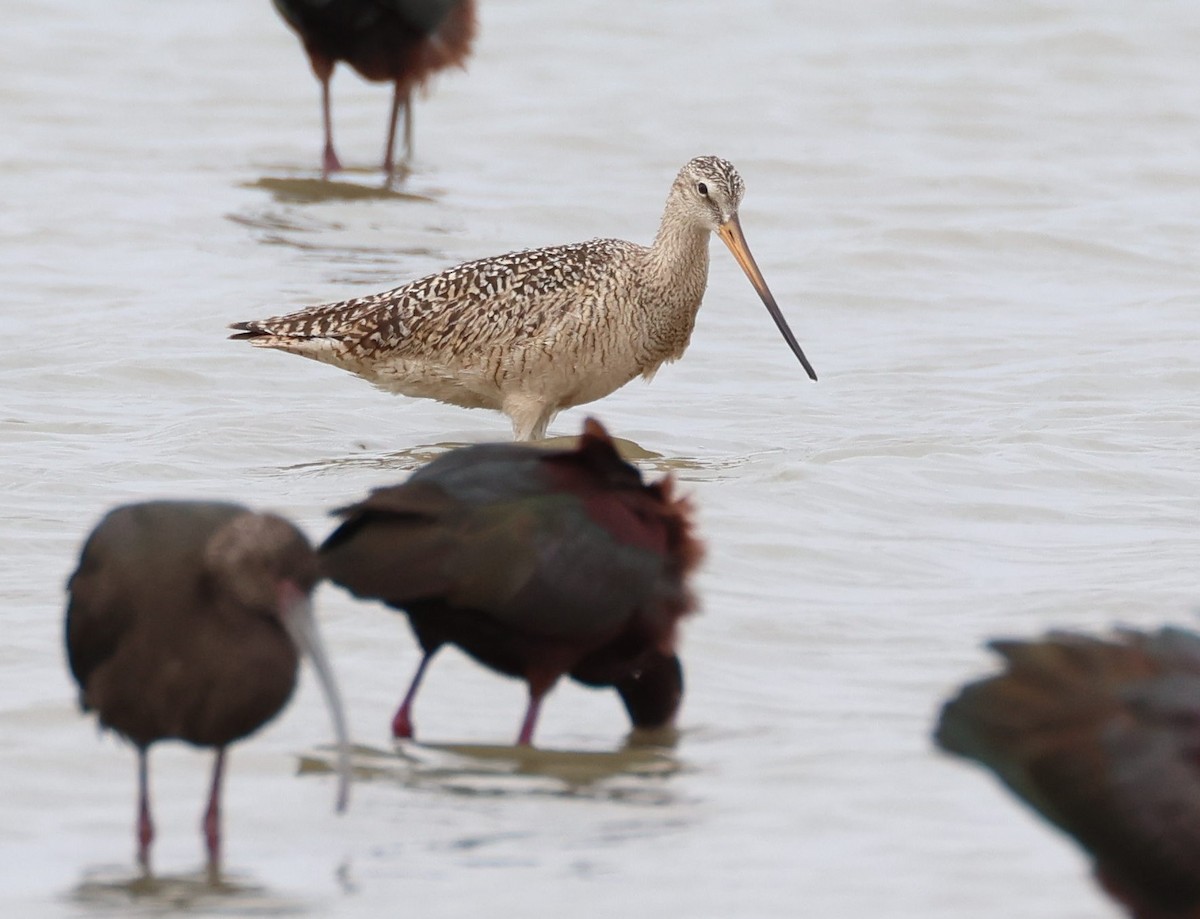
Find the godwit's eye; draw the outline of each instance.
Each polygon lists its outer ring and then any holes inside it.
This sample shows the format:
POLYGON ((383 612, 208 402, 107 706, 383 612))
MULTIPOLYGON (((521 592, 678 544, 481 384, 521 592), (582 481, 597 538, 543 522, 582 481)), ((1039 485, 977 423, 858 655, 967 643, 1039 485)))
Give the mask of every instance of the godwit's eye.
POLYGON ((708 197, 708 186, 703 182, 697 183, 697 190, 701 196, 708 197))

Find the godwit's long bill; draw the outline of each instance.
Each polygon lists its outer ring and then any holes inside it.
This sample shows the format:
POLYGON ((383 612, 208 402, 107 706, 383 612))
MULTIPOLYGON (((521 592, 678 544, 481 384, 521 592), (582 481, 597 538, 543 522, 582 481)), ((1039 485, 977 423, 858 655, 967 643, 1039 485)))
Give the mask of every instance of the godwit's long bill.
POLYGON ((716 232, 733 253, 811 380, 817 378, 753 259, 737 218, 745 184, 733 166, 723 159, 703 155, 688 162, 673 181, 655 241, 649 247, 617 239, 596 239, 582 243, 516 252, 463 264, 383 293, 308 308, 295 313, 230 326, 254 346, 286 351, 346 369, 389 391, 474 408, 498 409, 510 418, 516 440, 541 439, 557 411, 602 398, 639 375, 649 380, 663 363, 679 358, 687 348, 707 283, 709 234, 716 232))
POLYGON ((717 227, 717 234, 727 246, 759 295, 789 346, 804 367, 810 379, 817 381, 816 372, 807 358, 789 326, 756 263, 745 239, 737 212, 717 227))

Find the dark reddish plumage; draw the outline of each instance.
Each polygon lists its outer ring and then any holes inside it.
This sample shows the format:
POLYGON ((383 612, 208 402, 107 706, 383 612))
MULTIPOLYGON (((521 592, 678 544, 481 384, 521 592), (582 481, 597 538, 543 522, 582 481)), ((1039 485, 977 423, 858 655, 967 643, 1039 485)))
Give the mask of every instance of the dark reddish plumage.
POLYGON ((530 743, 541 698, 563 674, 590 686, 615 686, 636 727, 659 727, 671 723, 682 695, 682 671, 675 653, 676 622, 694 606, 685 580, 702 551, 693 535, 688 502, 672 497, 670 479, 645 485, 638 470, 621 459, 603 428, 589 419, 577 450, 546 451, 515 444, 480 445, 452 451, 422 468, 403 485, 376 490, 366 500, 337 512, 346 519, 319 550, 324 574, 359 597, 378 599, 405 611, 425 655, 392 725, 395 736, 412 736, 411 705, 428 659, 445 643, 455 644, 486 666, 528 682, 531 699, 518 743, 530 743))
POLYGON ((148 868, 152 833, 147 776, 148 749, 155 741, 175 739, 218 751, 204 827, 211 866, 219 860, 219 798, 226 746, 254 732, 283 709, 295 686, 300 652, 310 654, 327 693, 342 748, 343 782, 339 792, 339 810, 345 801, 345 727, 335 687, 316 634, 309 599, 318 577, 316 556, 304 535, 282 518, 223 503, 160 501, 122 506, 108 513, 85 541, 78 568, 70 578, 65 634, 68 663, 80 690, 80 707, 96 712, 101 724, 128 738, 139 751, 139 861, 148 868))
POLYGON ((393 83, 394 89, 383 168, 390 182, 393 173, 395 132, 400 108, 405 112, 405 158, 412 156, 411 95, 437 71, 453 66, 462 66, 470 52, 476 28, 475 0, 273 0, 276 8, 301 39, 315 74, 321 83, 324 130, 323 175, 342 169, 333 147, 329 84, 336 62, 345 61, 367 80, 393 83))
POLYGON ((1200 635, 1168 627, 1152 634, 1122 630, 1109 640, 1056 631, 1037 641, 1000 641, 990 644, 1005 660, 1005 672, 969 685, 943 708, 935 741, 947 751, 976 760, 991 769, 1023 800, 1078 841, 1093 856, 1100 884, 1137 919, 1200 919, 1200 635))

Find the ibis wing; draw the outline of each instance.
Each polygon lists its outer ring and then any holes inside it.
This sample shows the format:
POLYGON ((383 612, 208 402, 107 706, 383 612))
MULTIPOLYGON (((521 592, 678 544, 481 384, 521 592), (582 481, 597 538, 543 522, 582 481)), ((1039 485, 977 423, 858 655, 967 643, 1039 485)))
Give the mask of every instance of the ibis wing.
POLYGON ((135 611, 119 602, 111 582, 106 579, 107 568, 93 538, 85 547, 78 567, 68 581, 68 601, 65 625, 66 650, 70 670, 80 688, 80 706, 87 710, 86 686, 92 674, 116 652, 122 638, 135 623, 135 611))
POLYGON ((454 607, 479 611, 512 628, 543 637, 601 633, 620 626, 638 608, 651 602, 664 565, 661 556, 618 542, 590 518, 576 497, 553 493, 468 505, 450 496, 438 483, 411 481, 405 485, 378 491, 364 501, 345 510, 346 520, 321 548, 322 567, 327 576, 359 597, 380 599, 399 607, 415 601, 437 599, 454 607))
POLYGON ((400 19, 410 24, 412 28, 422 34, 430 34, 436 30, 456 4, 463 0, 385 0, 386 5, 391 8, 400 19))
POLYGON ((400 607, 412 601, 439 596, 449 587, 449 581, 444 570, 444 560, 453 550, 451 531, 444 525, 445 518, 455 510, 456 502, 437 485, 409 484, 376 490, 366 500, 336 511, 346 519, 326 540, 319 550, 320 565, 324 575, 360 598, 375 599, 400 607))
POLYGON ((430 34, 436 30, 454 7, 464 0, 374 0, 374 2, 338 3, 327 0, 274 0, 274 5, 289 23, 304 33, 318 32, 327 39, 336 35, 344 43, 354 36, 379 30, 381 22, 386 24, 385 13, 402 23, 417 36, 430 34))
POLYGON ((976 760, 995 772, 1017 795, 1080 842, 1096 859, 1101 872, 1115 888, 1161 897, 1163 903, 1200 903, 1200 637, 1178 630, 1163 630, 1150 636, 1126 631, 1112 641, 1056 632, 1036 642, 999 642, 992 645, 1006 659, 1006 672, 970 685, 944 707, 935 736, 946 750, 976 760))
POLYGON ((172 596, 181 582, 197 576, 199 559, 205 541, 217 527, 245 510, 237 505, 215 502, 156 501, 123 506, 110 511, 90 534, 82 550, 79 565, 67 583, 69 598, 66 617, 66 642, 69 667, 83 693, 92 673, 113 656, 123 637, 143 619, 158 614, 164 596, 172 596))
POLYGON ((475 510, 458 521, 454 552, 445 562, 451 585, 446 597, 452 605, 482 611, 507 626, 544 638, 566 638, 576 635, 597 635, 618 629, 640 610, 653 606, 665 562, 660 555, 620 542, 592 520, 581 503, 570 495, 550 494, 539 497, 493 504, 475 510))

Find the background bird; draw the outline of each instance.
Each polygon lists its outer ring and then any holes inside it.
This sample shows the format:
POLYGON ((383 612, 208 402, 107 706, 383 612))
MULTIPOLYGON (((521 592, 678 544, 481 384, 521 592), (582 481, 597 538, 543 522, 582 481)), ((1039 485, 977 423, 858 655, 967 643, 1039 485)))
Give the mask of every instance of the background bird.
POLYGON ((1109 640, 1056 631, 1037 641, 996 641, 990 645, 1004 658, 1005 672, 966 686, 942 711, 935 741, 949 752, 981 762, 1036 811, 1072 836, 1093 856, 1098 881, 1136 919, 1200 918, 1200 636, 1173 627, 1149 633, 1122 630, 1109 640))
POLYGON ((394 142, 399 113, 404 110, 404 146, 406 163, 412 156, 412 94, 436 72, 451 66, 463 66, 470 52, 476 29, 475 0, 273 0, 275 7, 301 39, 315 75, 321 83, 324 138, 322 165, 324 177, 343 168, 334 150, 330 98, 330 80, 336 63, 343 60, 369 81, 392 82, 394 87, 383 167, 389 184, 394 174, 394 142))
POLYGON ((454 644, 491 669, 525 680, 530 700, 517 742, 530 745, 542 698, 563 674, 589 686, 615 686, 635 727, 657 728, 672 722, 682 696, 682 672, 675 650, 677 621, 694 607, 685 579, 701 557, 687 502, 673 497, 670 479, 646 485, 637 470, 620 458, 603 427, 589 419, 577 449, 546 451, 515 445, 480 445, 454 450, 417 471, 405 484, 376 490, 367 499, 338 511, 345 521, 319 549, 323 573, 358 597, 377 599, 404 611, 425 654, 392 724, 395 737, 412 737, 411 707, 427 664, 442 644, 454 644))
POLYGON ((148 783, 148 751, 153 742, 174 739, 217 749, 211 791, 203 823, 210 867, 218 866, 220 849, 220 792, 227 745, 254 732, 281 711, 294 689, 300 652, 312 659, 330 708, 339 745, 338 811, 345 809, 349 774, 345 721, 333 675, 318 638, 309 598, 318 578, 316 557, 305 536, 284 519, 226 503, 158 501, 119 507, 105 516, 86 540, 78 567, 68 582, 66 645, 69 667, 79 687, 81 708, 96 712, 101 725, 118 732, 137 747, 139 772, 138 859, 147 870, 153 836, 148 783))
POLYGON ((745 186, 733 165, 719 158, 705 155, 687 162, 672 184, 656 239, 650 248, 614 238, 519 252, 464 264, 380 294, 310 308, 289 315, 233 324, 234 336, 258 347, 281 350, 347 369, 390 391, 467 407, 500 410, 511 419, 515 440, 540 439, 559 410, 599 399, 640 375, 649 380, 663 363, 679 358, 687 347, 707 283, 709 235, 716 231, 738 260, 792 350, 812 379, 817 378, 754 262, 737 217, 745 186))

